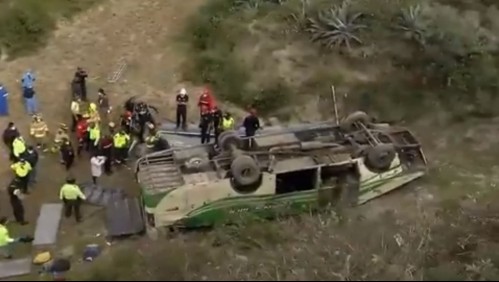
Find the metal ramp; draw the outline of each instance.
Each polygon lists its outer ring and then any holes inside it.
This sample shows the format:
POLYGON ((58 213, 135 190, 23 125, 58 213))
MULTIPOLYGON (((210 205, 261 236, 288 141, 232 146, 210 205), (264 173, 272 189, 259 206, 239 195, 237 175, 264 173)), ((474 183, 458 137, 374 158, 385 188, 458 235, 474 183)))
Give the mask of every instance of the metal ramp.
POLYGON ((5 260, 0 262, 0 279, 3 279, 18 276, 29 274, 31 271, 31 264, 32 266, 31 258, 27 257, 29 258, 17 259, 5 260))
POLYGON ((40 214, 37 220, 34 238, 33 245, 36 246, 50 245, 55 244, 57 239, 57 235, 62 215, 63 205, 62 203, 53 203, 51 204, 43 204, 40 210, 40 214))
POLYGON ((141 183, 144 187, 148 187, 152 193, 156 193, 160 192, 183 185, 184 181, 178 167, 176 166, 173 154, 169 152, 167 154, 155 156, 146 156, 138 163, 138 174, 137 172, 138 179, 141 179, 141 183))
POLYGON ((125 71, 127 67, 127 63, 125 59, 125 58, 121 57, 116 66, 116 70, 108 76, 108 82, 110 83, 114 83, 118 81, 121 77, 125 71))
POLYGON ((145 220, 142 206, 139 198, 128 198, 109 203, 106 207, 106 227, 108 232, 108 236, 112 237, 116 237, 139 234, 143 233, 145 230, 145 220))

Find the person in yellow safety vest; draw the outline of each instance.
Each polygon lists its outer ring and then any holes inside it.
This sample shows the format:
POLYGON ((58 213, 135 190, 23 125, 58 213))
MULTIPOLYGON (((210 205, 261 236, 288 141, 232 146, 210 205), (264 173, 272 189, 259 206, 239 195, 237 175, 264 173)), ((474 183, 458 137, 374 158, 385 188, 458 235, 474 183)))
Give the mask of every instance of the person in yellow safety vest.
POLYGON ((67 179, 65 184, 61 187, 59 194, 59 198, 63 201, 65 217, 68 218, 72 216, 73 210, 77 222, 81 222, 81 213, 80 211, 81 201, 86 200, 86 196, 82 192, 79 186, 75 184, 76 180, 71 176, 67 178, 67 179))
POLYGON ((76 128, 77 123, 79 119, 78 116, 82 114, 80 110, 81 110, 81 98, 77 96, 74 99, 71 103, 72 122, 72 125, 71 130, 74 132, 76 128))
POLYGON ((100 117, 97 107, 98 106, 94 103, 90 103, 88 112, 89 116, 89 122, 99 123, 100 121, 100 117))
POLYGON ((35 115, 32 122, 30 126, 30 135, 34 138, 37 148, 46 151, 45 146, 46 137, 49 130, 47 125, 40 115, 35 115))
POLYGON ((17 161, 20 157, 21 157, 21 155, 25 153, 27 148, 26 149, 26 144, 24 138, 21 136, 19 136, 15 138, 12 144, 13 150, 13 154, 17 161))
POLYGON ((14 172, 16 177, 19 179, 20 183, 20 187, 19 187, 24 194, 27 194, 28 190, 29 176, 29 174, 32 170, 30 163, 26 161, 27 160, 21 158, 19 161, 11 165, 11 168, 14 172))
POLYGON ((9 231, 8 230, 6 226, 8 221, 6 216, 2 216, 0 219, 0 250, 2 254, 5 259, 11 259, 12 257, 12 244, 18 240, 15 239, 10 237, 9 231))
POLYGON ((126 133, 124 129, 121 129, 120 131, 113 135, 113 146, 115 150, 116 156, 115 160, 117 164, 123 163, 126 161, 128 153, 128 147, 130 140, 130 136, 126 133))
POLYGON ((100 129, 98 123, 94 122, 91 122, 89 125, 89 130, 88 128, 89 134, 89 147, 91 152, 93 153, 97 151, 99 142, 101 137, 101 134, 100 129))
POLYGON ((222 131, 234 130, 235 128, 235 123, 234 119, 229 112, 226 112, 223 117, 222 120, 222 131))
POLYGON ((59 128, 54 137, 54 143, 51 149, 52 154, 53 153, 55 153, 59 152, 62 144, 65 139, 69 139, 69 137, 68 132, 67 134, 68 129, 67 125, 61 122, 59 128))

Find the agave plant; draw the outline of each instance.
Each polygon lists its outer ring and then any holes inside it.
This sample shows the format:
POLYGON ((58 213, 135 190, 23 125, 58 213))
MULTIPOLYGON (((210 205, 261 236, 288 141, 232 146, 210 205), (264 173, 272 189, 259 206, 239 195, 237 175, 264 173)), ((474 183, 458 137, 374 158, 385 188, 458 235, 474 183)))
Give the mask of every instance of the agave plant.
POLYGON ((398 23, 396 28, 404 32, 407 37, 417 42, 422 45, 425 45, 426 33, 422 6, 418 4, 402 10, 398 18, 398 23))
POLYGON ((364 15, 361 13, 350 13, 348 2, 344 2, 341 6, 333 8, 323 12, 320 12, 317 17, 308 19, 308 26, 306 30, 310 32, 312 41, 321 43, 328 48, 333 48, 345 46, 350 50, 352 43, 362 44, 362 42, 356 34, 357 31, 366 27, 366 26, 358 23, 358 20, 364 15))

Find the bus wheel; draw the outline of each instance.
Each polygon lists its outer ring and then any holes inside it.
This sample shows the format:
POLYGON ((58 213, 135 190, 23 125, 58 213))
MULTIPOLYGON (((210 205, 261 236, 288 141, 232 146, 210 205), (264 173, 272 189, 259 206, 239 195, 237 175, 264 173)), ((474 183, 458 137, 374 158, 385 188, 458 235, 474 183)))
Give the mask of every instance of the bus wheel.
POLYGON ((244 186, 251 185, 259 181, 261 172, 259 167, 255 160, 251 157, 246 155, 242 155, 237 157, 232 161, 230 170, 234 179, 237 184, 244 186))
POLYGON ((384 171, 389 169, 396 155, 396 151, 393 144, 380 144, 375 146, 368 149, 365 161, 366 166, 371 169, 380 171, 384 171))
POLYGON ((354 130, 354 125, 359 122, 364 124, 368 124, 371 120, 367 113, 366 113, 362 111, 357 111, 353 113, 352 113, 346 117, 342 122, 341 120, 340 127, 341 129, 347 132, 354 130))

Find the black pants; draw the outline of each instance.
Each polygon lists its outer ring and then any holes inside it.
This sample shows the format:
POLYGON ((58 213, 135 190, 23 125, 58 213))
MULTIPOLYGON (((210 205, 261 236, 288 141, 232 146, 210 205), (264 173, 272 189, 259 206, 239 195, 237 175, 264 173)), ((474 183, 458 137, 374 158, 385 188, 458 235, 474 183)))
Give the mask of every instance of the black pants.
POLYGON ((124 163, 128 157, 128 148, 126 147, 122 147, 124 148, 115 148, 115 157, 118 163, 124 163))
POLYGON ((183 129, 186 129, 186 119, 187 109, 186 105, 177 105, 176 118, 176 127, 179 128, 180 128, 181 125, 183 129))
POLYGON ((97 183, 97 178, 99 177, 93 176, 92 177, 92 181, 95 186, 97 183))
POLYGON ((82 156, 81 155, 82 150, 88 151, 89 150, 89 146, 88 145, 89 143, 86 137, 85 139, 79 140, 78 139, 77 154, 78 156, 82 156))
POLYGON ((24 218, 25 212, 24 207, 21 200, 17 197, 15 196, 11 196, 10 201, 13 212, 14 217, 17 223, 24 223, 25 221, 25 216, 24 218))
POLYGON ((98 149, 98 147, 99 146, 95 145, 95 140, 93 140, 89 139, 88 144, 88 146, 89 150, 92 154, 97 153, 98 149))
POLYGON ((215 127, 214 129, 215 137, 215 141, 218 145, 218 140, 220 133, 221 135, 222 129, 219 127, 215 127))
POLYGON ((74 162, 74 155, 66 155, 68 156, 63 156, 63 159, 66 170, 70 170, 74 162))
POLYGON ((201 125, 201 144, 209 143, 210 141, 210 135, 209 126, 201 125))
POLYGON ((74 114, 73 116, 72 114, 72 120, 71 131, 74 132, 75 132, 77 125, 77 119, 74 114))
POLYGON ((253 146, 253 136, 255 136, 256 131, 250 131, 246 130, 246 137, 248 137, 247 142, 246 140, 246 145, 247 149, 251 149, 253 146))
POLYGON ((86 82, 81 82, 80 84, 81 94, 81 98, 83 101, 87 101, 87 93, 86 82))
POLYGON ((139 125, 139 130, 137 134, 138 142, 141 144, 145 142, 144 136, 145 130, 145 121, 144 123, 140 122, 139 125))
POLYGON ((105 173, 109 174, 112 173, 111 165, 113 160, 112 148, 107 148, 102 150, 103 155, 106 157, 104 164, 104 169, 105 173))
POLYGON ((71 200, 64 199, 63 201, 64 207, 64 211, 66 219, 67 218, 71 217, 74 211, 75 218, 77 222, 81 221, 81 211, 80 213, 81 199, 71 200))
POLYGON ((26 194, 28 191, 29 178, 29 174, 23 177, 21 177, 17 176, 18 180, 19 178, 20 183, 19 187, 22 193, 26 194))

